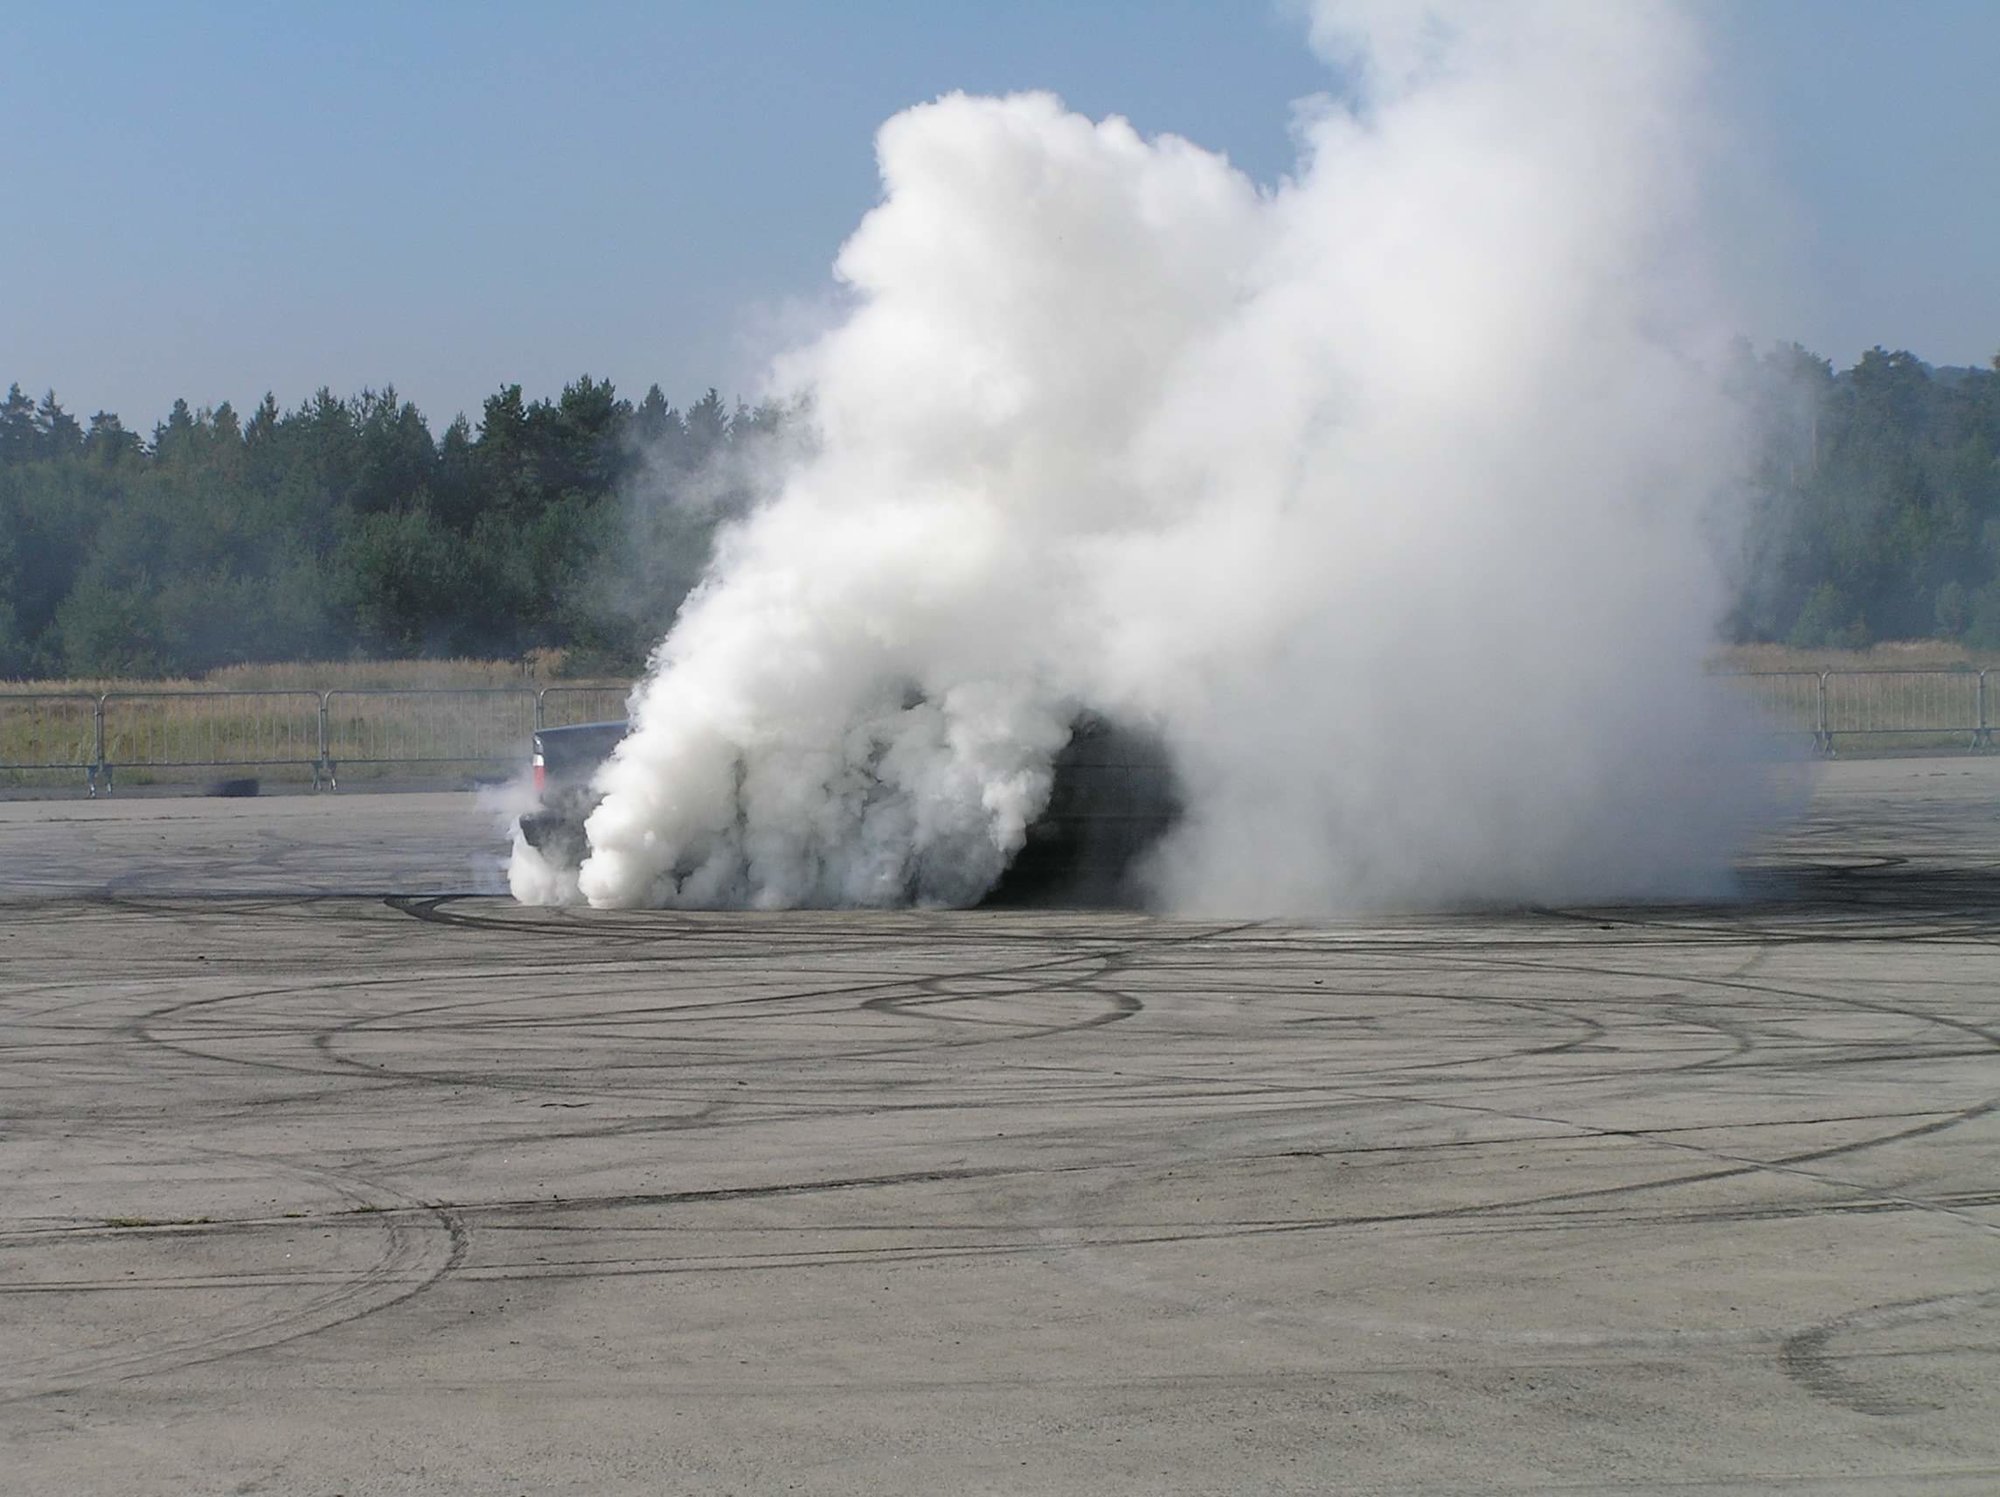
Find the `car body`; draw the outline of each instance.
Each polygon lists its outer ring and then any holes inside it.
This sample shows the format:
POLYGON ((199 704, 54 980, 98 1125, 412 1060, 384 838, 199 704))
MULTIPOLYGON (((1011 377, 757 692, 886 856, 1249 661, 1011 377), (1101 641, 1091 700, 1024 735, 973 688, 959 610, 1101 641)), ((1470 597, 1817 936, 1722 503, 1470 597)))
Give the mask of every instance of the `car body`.
MULTIPOLYGON (((1070 740, 1055 759, 1049 805, 1027 830, 1025 843, 985 902, 989 904, 1037 905, 1058 904, 1116 905, 1136 902, 1132 878, 1140 859, 1182 814, 1183 794, 1169 758, 1158 738, 1086 713, 1073 724, 1070 740)), ((583 825, 599 797, 593 786, 594 774, 629 730, 627 722, 612 721, 542 729, 533 736, 532 769, 537 805, 520 819, 521 837, 550 863, 574 870, 589 851, 583 825)))
POLYGON ((534 733, 531 752, 531 776, 536 799, 534 808, 520 817, 519 826, 524 841, 552 863, 573 868, 580 865, 588 849, 583 824, 599 798, 591 783, 596 771, 630 729, 627 720, 617 720, 539 729, 534 733))

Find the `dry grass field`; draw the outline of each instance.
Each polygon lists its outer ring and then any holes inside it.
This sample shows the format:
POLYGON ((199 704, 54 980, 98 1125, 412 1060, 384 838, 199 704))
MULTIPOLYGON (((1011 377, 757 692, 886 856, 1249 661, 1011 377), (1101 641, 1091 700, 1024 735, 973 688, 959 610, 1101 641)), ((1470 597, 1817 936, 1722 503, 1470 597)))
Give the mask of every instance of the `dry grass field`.
POLYGON ((0 696, 28 693, 193 692, 287 690, 455 690, 604 684, 564 679, 549 666, 560 663, 545 656, 520 660, 440 659, 392 661, 314 661, 240 664, 221 668, 198 677, 163 679, 73 678, 0 682, 0 696))
POLYGON ((1736 645, 1718 653, 1711 662, 1716 669, 1734 672, 1971 670, 2000 669, 2000 651, 1978 651, 1950 641, 1920 640, 1881 643, 1867 650, 1801 649, 1776 644, 1736 645))
MULTIPOLYGON (((158 680, 88 678, 0 681, 0 696, 26 693, 189 692, 288 690, 452 690, 626 685, 622 682, 565 676, 561 651, 544 651, 516 660, 458 658, 390 661, 315 661, 241 664, 220 668, 199 677, 158 680)), ((1978 651, 1950 641, 1920 640, 1881 643, 1867 650, 1801 649, 1775 644, 1737 645, 1718 651, 1709 662, 1717 671, 1738 672, 1967 670, 2000 669, 2000 651, 1978 651)))
POLYGON ((524 761, 539 709, 549 725, 619 716, 630 683, 553 678, 542 661, 433 660, 393 662, 310 662, 229 667, 200 678, 167 680, 67 680, 0 683, 0 785, 79 784, 91 764, 108 763, 121 783, 174 782, 225 774, 237 768, 279 781, 313 782, 330 767, 346 780, 417 771, 431 776, 490 771, 524 761))

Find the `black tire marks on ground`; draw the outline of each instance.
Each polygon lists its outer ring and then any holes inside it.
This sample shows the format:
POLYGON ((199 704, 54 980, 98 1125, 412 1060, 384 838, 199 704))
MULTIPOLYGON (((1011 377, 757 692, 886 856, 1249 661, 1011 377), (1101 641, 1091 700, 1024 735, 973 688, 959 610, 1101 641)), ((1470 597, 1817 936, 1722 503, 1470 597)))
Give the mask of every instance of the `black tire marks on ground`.
MULTIPOLYGON (((302 1341, 405 1305, 437 1286, 464 1263, 471 1241, 460 1214, 447 1206, 419 1203, 375 1181, 323 1166, 239 1158, 231 1159, 331 1192, 348 1204, 338 1218, 345 1229, 366 1231, 380 1243, 373 1259, 358 1270, 314 1269, 303 1264, 286 1270, 209 1275, 120 1273, 117 1277, 50 1280, 0 1286, 0 1302, 42 1295, 136 1295, 156 1304, 178 1292, 195 1291, 238 1301, 206 1314, 171 1314, 164 1323, 66 1350, 11 1358, 0 1371, 0 1404, 55 1396, 115 1382, 197 1367, 302 1341)), ((329 1220, 300 1213, 279 1218, 186 1224, 82 1226, 51 1234, 63 1244, 125 1245, 151 1237, 282 1237, 303 1244, 306 1231, 329 1220)))
MULTIPOLYGON (((431 1278, 377 1269, 341 1303, 312 1300, 266 1323, 168 1342, 150 1362, 85 1364, 66 1387, 280 1345, 400 1304, 452 1273, 480 1283, 526 1278, 774 1272, 1091 1250, 1116 1252, 1419 1225, 1455 1232, 1673 1227, 1805 1216, 1927 1214, 1992 1234, 1979 1191, 1900 1191, 1823 1168, 1831 1162, 1935 1138, 1993 1114, 2000 1097, 1942 1098, 1934 1112, 1805 1111, 1786 1128, 1874 1125, 1828 1142, 1758 1133, 1752 1145, 1721 1146, 1670 1127, 1602 1127, 1574 1108, 1520 1106, 1511 1091, 1549 1085, 1559 1102, 1590 1091, 1760 1072, 1837 1092, 1840 1069, 1945 1065, 1991 1054, 2000 1030, 1964 1010, 1963 992, 1889 1003, 1826 981, 1787 980, 1778 959, 1830 945, 1975 946, 1993 941, 1995 901, 1892 863, 1826 875, 1841 901, 1659 911, 1530 911, 1500 919, 1315 930, 1000 916, 926 919, 530 915, 453 896, 406 900, 104 901, 115 920, 203 921, 222 937, 281 922, 310 933, 339 928, 367 968, 240 983, 129 1013, 118 1032, 130 1045, 187 1061, 167 1081, 231 1072, 305 1075, 360 1104, 445 1089, 640 1103, 650 1115, 488 1129, 487 1142, 552 1145, 845 1116, 858 1108, 971 1117, 986 1099, 948 1095, 949 1077, 897 1078, 882 1067, 991 1066, 1011 1077, 1007 1106, 1042 1089, 1095 1119, 1089 1159, 1072 1139, 1050 1162, 853 1173, 653 1191, 611 1190, 387 1205, 381 1225, 452 1244, 431 1278), (1101 1201, 1178 1154, 1211 1170, 1531 1143, 1552 1138, 1625 1142, 1688 1163, 1595 1189, 1502 1192, 1451 1206, 1069 1225, 1066 1247, 1029 1222, 883 1220, 879 1242, 835 1245, 826 1234, 863 1232, 865 1224, 809 1217, 798 1244, 733 1252, 589 1250, 588 1244, 728 1205, 855 1200, 932 1186, 1101 1201), (1400 1143, 1278 1149, 1254 1144, 1255 1129, 1284 1119, 1364 1130, 1382 1108, 1522 1125, 1505 1140, 1429 1135, 1400 1143), (1823 1186, 1827 1198, 1697 1207, 1675 1199, 1681 1188, 1761 1175, 1823 1186), (1358 1006, 1386 1046, 1443 1036, 1453 1047, 1357 1070, 1342 1061, 1358 1006), (1281 1029, 1301 1037, 1294 1053, 1232 1075, 1207 1047, 1238 1033, 1281 1029), (803 1102, 745 1101, 714 1090, 745 1067, 811 1075, 803 1102), (519 1041, 525 1060, 505 1071, 424 1062, 426 1046, 519 1041), (1836 1014, 1896 1022, 1907 1033, 1808 1039, 1786 1032, 1793 1019, 1836 1014), (580 1247, 552 1263, 516 1262, 493 1246, 509 1234, 570 1232, 580 1247), (1240 1139, 1199 1114, 1239 1108, 1249 1120, 1240 1139), (807 979, 768 983, 757 969, 776 960, 807 979), (693 1048, 732 1033, 746 1042, 728 1055, 693 1048), (1251 974, 1254 995, 1232 1008, 1234 974, 1251 974), (600 1053, 567 1059, 563 1042, 601 1043, 600 1053), (1866 923, 1825 914, 1844 900, 1866 923)), ((1864 1413, 1895 1413, 1844 1360, 1861 1339, 1898 1326, 1854 1315, 1784 1333, 1776 1361, 1812 1397, 1864 1413)), ((364 1170, 446 1168, 474 1142, 423 1139, 364 1170)))

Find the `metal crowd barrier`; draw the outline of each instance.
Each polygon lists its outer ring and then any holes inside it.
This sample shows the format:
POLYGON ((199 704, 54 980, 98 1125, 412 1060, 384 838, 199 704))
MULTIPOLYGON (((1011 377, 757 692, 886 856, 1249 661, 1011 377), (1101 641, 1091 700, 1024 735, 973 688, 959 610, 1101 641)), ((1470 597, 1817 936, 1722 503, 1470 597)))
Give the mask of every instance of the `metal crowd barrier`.
POLYGON ((1889 736, 1961 739, 1973 750, 1993 748, 1994 672, 1940 669, 1811 672, 1727 673, 1756 702, 1776 731, 1809 734, 1815 751, 1832 756, 1841 737, 1889 736))
POLYGON ((335 787, 341 767, 386 765, 492 767, 526 765, 531 733, 544 726, 622 717, 629 687, 570 686, 550 688, 119 691, 93 693, 0 692, 0 772, 75 772, 84 775, 90 794, 112 793, 120 770, 293 768, 310 772, 314 788, 335 787))
POLYGON ((0 771, 78 771, 93 778, 100 759, 102 709, 100 696, 84 693, 0 693, 0 771))
POLYGON ((1822 677, 1816 672, 1746 672, 1725 676, 1731 685, 1749 699, 1773 731, 1782 735, 1807 737, 1816 750, 1822 747, 1822 677))
MULTIPOLYGON (((531 734, 540 728, 623 717, 629 691, 620 685, 421 690, 116 691, 101 693, 0 693, 0 772, 81 772, 92 795, 112 791, 119 770, 293 768, 310 770, 315 788, 336 786, 341 766, 514 766, 525 762, 531 734)), ((1842 738, 1898 736, 1963 741, 1974 750, 1994 748, 1996 672, 1964 670, 1858 670, 1854 671, 1724 673, 1763 715, 1772 732, 1806 737, 1816 751, 1831 756, 1842 738)))
POLYGON ((1822 748, 1831 753, 1836 735, 1931 734, 1965 737, 1972 748, 1990 745, 1992 729, 1988 714, 1987 673, 1963 671, 1858 671, 1825 673, 1822 700, 1822 748))
POLYGON ((322 694, 310 691, 107 692, 99 698, 97 753, 91 780, 110 791, 119 767, 177 768, 317 767, 324 758, 320 732, 322 694))
POLYGON ((618 720, 626 716, 630 689, 623 687, 591 686, 544 687, 538 695, 536 728, 553 727, 618 720))
POLYGON ((331 690, 322 695, 320 763, 327 783, 336 786, 339 766, 402 764, 420 765, 525 762, 528 742, 538 722, 537 693, 520 687, 440 691, 394 690, 331 690))

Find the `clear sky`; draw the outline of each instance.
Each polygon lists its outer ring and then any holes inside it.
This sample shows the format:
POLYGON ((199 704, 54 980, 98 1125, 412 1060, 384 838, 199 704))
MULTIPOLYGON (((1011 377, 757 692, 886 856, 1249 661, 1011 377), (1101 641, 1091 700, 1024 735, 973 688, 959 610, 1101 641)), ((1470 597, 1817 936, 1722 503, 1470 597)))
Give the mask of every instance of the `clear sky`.
MULTIPOLYGON (((817 316, 837 246, 875 197, 872 130, 896 109, 950 90, 1053 89, 1087 114, 1123 113, 1145 132, 1174 131, 1220 151, 1265 182, 1289 168, 1289 101, 1330 86, 1286 0, 1009 0, 845 0, 841 3, 481 3, 55 4, 0 0, 0 203, 0 381, 55 391, 79 415, 106 407, 148 430, 175 398, 250 406, 268 389, 289 407, 325 383, 341 394, 391 382, 441 427, 508 381, 539 397, 586 372, 636 397, 655 379, 682 405, 710 386, 752 394, 765 356, 817 316)), ((1759 342, 1793 337, 1844 366, 1878 341, 1941 363, 1985 363, 2000 339, 2000 0, 1705 0, 1722 108, 1776 211, 1779 265, 1743 330, 1759 342)))

